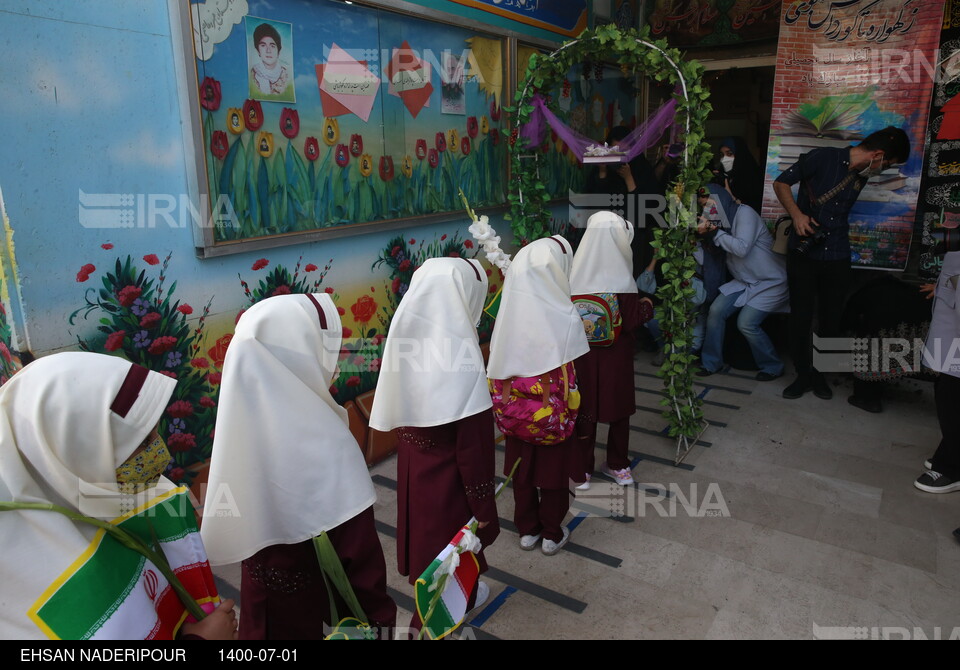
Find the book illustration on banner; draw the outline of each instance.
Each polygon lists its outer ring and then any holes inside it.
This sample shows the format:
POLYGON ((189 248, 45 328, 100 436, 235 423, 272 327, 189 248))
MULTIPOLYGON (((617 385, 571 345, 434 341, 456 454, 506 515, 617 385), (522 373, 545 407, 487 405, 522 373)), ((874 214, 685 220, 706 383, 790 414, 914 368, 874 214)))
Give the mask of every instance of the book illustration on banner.
POLYGON ((823 147, 844 148, 862 139, 862 134, 850 128, 858 123, 863 101, 859 99, 844 101, 845 95, 836 99, 824 98, 816 105, 803 105, 800 110, 790 112, 784 120, 780 145, 779 166, 781 171, 787 169, 797 162, 799 156, 814 149, 823 147))

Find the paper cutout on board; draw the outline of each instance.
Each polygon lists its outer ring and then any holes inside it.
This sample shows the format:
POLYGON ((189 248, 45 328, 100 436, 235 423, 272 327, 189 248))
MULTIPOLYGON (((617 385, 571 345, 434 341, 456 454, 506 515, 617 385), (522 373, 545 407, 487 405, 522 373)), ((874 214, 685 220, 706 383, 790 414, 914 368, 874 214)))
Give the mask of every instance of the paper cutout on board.
POLYGON ((352 112, 367 123, 375 101, 381 80, 362 62, 355 59, 334 43, 330 50, 326 66, 316 65, 324 116, 336 116, 352 112), (337 105, 328 103, 331 98, 337 105))
POLYGON ((429 106, 429 99, 434 89, 431 83, 432 70, 430 64, 417 56, 415 52, 405 40, 399 49, 393 49, 393 54, 390 62, 387 67, 388 89, 388 94, 400 97, 414 119, 423 108, 429 106))
POLYGON ((448 114, 464 115, 466 111, 465 88, 465 69, 467 62, 466 57, 460 56, 446 50, 443 55, 441 74, 441 113, 448 114))
POLYGON ((502 48, 500 40, 480 37, 471 37, 465 41, 470 45, 469 57, 470 76, 475 76, 481 92, 488 96, 493 96, 497 105, 501 104, 503 85, 502 48))

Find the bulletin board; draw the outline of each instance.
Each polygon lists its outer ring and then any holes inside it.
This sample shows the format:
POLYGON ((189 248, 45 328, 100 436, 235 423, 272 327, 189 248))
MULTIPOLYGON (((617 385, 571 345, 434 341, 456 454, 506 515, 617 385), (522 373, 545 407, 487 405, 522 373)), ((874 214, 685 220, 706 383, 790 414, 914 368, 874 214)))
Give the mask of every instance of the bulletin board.
POLYGON ((198 244, 202 255, 218 255, 250 249, 402 227, 464 209, 457 190, 462 189, 473 207, 502 205, 506 200, 506 139, 501 130, 506 39, 493 34, 380 9, 323 0, 306 4, 298 0, 210 0, 190 3, 199 121, 204 171, 198 189, 207 195, 211 217, 198 244))

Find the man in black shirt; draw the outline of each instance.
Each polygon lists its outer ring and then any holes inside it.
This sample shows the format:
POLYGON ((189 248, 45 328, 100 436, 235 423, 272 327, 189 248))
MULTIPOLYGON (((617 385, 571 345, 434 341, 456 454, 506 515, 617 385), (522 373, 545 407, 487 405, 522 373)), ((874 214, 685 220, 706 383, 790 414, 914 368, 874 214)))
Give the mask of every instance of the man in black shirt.
POLYGON ((790 236, 787 264, 791 314, 790 321, 791 347, 797 378, 783 392, 783 398, 796 399, 811 389, 819 398, 830 399, 832 392, 823 375, 812 366, 812 331, 815 300, 819 302, 819 337, 837 337, 851 271, 848 215, 868 178, 908 159, 910 150, 909 138, 901 128, 889 127, 870 135, 858 145, 845 148, 818 148, 802 156, 800 161, 782 173, 774 183, 774 191, 794 223, 790 236), (800 182, 797 200, 793 197, 791 186, 800 182))

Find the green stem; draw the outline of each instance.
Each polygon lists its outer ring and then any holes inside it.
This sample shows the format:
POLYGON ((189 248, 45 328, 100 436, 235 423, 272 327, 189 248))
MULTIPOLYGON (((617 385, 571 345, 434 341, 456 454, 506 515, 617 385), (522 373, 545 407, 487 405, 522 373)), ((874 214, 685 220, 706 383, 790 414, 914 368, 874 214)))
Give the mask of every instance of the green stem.
POLYGON ((140 554, 157 567, 168 581, 187 611, 199 621, 205 618, 206 614, 176 576, 162 556, 148 547, 142 540, 113 524, 97 519, 85 516, 63 507, 47 503, 32 503, 0 502, 0 511, 31 510, 37 510, 57 512, 76 522, 85 523, 102 529, 123 546, 140 554))

